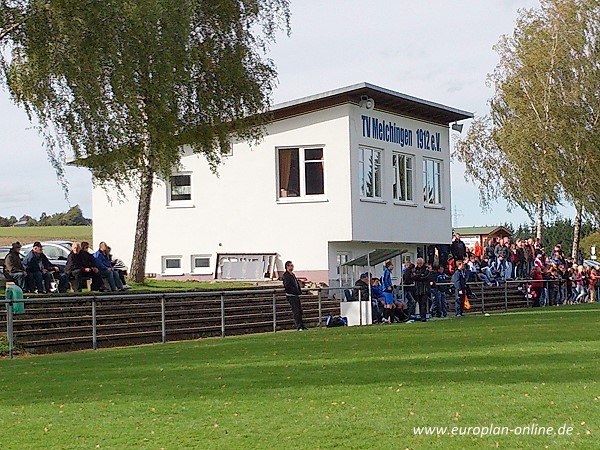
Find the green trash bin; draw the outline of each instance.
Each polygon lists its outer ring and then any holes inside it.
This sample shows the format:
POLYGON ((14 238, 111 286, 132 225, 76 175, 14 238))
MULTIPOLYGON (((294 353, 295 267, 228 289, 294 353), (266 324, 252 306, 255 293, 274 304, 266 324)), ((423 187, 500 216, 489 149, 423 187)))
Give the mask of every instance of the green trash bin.
MULTIPOLYGON (((16 300, 23 299, 23 291, 18 285, 6 286, 6 294, 5 296, 6 300, 16 300)), ((13 314, 23 314, 25 311, 24 303, 20 302, 14 302, 13 305, 13 314)))

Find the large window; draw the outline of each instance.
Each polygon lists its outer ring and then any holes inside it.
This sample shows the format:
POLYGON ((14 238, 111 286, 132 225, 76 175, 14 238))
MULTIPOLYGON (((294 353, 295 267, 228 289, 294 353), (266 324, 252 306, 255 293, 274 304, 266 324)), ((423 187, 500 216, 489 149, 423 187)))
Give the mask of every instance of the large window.
POLYGON ((394 171, 393 196, 394 200, 406 202, 413 202, 413 157, 410 155, 395 153, 392 156, 393 167, 394 171))
POLYGON ((296 148, 284 148, 278 149, 279 187, 279 198, 310 197, 324 194, 324 148, 308 148, 298 147, 296 148))
POLYGON ((185 203, 190 204, 192 199, 191 178, 191 174, 177 174, 170 177, 167 188, 168 202, 169 205, 175 205, 185 203))
POLYGON ((429 159, 423 159, 423 186, 424 200, 425 204, 438 205, 442 204, 441 181, 441 161, 429 159))
POLYGON ((381 199, 382 197, 381 181, 382 177, 382 169, 381 165, 382 157, 382 151, 378 149, 374 149, 365 147, 359 147, 359 180, 360 196, 366 198, 381 199))

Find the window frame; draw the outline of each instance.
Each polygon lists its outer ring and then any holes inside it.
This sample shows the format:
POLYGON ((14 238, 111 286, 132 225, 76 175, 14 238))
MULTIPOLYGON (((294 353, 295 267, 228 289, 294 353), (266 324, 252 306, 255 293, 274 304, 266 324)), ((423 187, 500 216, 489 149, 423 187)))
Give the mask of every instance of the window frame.
POLYGON ((213 275, 212 262, 212 254, 195 254, 190 256, 190 269, 191 267, 190 273, 193 275, 213 275), (200 259, 200 258, 208 260, 208 266, 204 267, 196 267, 195 263, 196 259, 200 259))
POLYGON ((359 195, 360 199, 370 201, 380 202, 384 200, 384 196, 383 192, 384 188, 384 150, 380 148, 360 145, 358 157, 359 195), (365 150, 372 154, 379 153, 379 163, 376 165, 374 157, 373 159, 372 176, 374 181, 373 196, 367 195, 365 179, 367 179, 367 173, 365 170, 365 150), (379 168, 379 178, 377 181, 377 165, 379 168), (379 189, 379 195, 377 195, 377 186, 379 189))
POLYGON ((326 160, 326 145, 319 145, 278 146, 275 148, 276 154, 276 165, 277 201, 281 203, 310 202, 327 201, 327 183, 326 160), (299 196, 281 196, 283 190, 281 187, 281 173, 280 152, 283 150, 298 150, 299 190, 299 196), (307 194, 306 175, 306 168, 307 164, 315 164, 320 160, 306 159, 306 150, 320 150, 322 153, 321 165, 322 167, 323 193, 319 194, 307 194))
POLYGON ((423 201, 425 206, 438 207, 443 206, 444 197, 442 192, 443 180, 443 161, 438 159, 430 158, 423 158, 423 201), (427 166, 428 163, 434 163, 432 177, 433 186, 434 190, 433 195, 433 201, 430 201, 428 193, 429 179, 430 175, 427 166), (436 168, 438 169, 436 173, 436 168))
POLYGON ((166 183, 166 191, 167 198, 166 202, 167 206, 172 208, 183 207, 194 207, 193 184, 193 179, 192 172, 178 172, 172 174, 169 178, 166 183), (172 196, 173 192, 172 188, 173 186, 171 181, 173 177, 177 176, 189 176, 189 183, 190 199, 181 200, 173 199, 172 196))
POLYGON ((183 255, 165 255, 161 257, 161 275, 169 276, 173 276, 184 275, 183 266, 183 255), (179 267, 175 268, 167 268, 167 260, 179 260, 179 267))
POLYGON ((414 185, 415 161, 415 155, 394 151, 392 154, 392 167, 394 172, 392 188, 392 194, 394 202, 397 203, 415 205, 414 192, 415 194, 414 185), (394 195, 394 189, 395 185, 400 183, 400 172, 399 161, 400 157, 404 157, 404 163, 403 167, 404 177, 404 190, 406 193, 406 199, 400 199, 399 196, 401 190, 396 188, 396 195, 394 195), (411 167, 407 169, 407 162, 411 161, 411 167), (410 172, 410 178, 406 175, 410 172))

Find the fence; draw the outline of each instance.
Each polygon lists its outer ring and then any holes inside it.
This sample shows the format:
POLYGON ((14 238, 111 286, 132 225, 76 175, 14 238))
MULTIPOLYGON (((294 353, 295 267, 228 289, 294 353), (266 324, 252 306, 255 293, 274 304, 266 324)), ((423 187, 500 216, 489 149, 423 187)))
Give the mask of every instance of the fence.
MULTIPOLYGON (((191 339, 206 337, 273 331, 294 327, 291 310, 282 289, 251 289, 235 291, 198 292, 149 294, 107 294, 101 295, 27 298, 22 300, 0 300, 0 327, 5 320, 9 347, 9 354, 12 358, 16 339, 27 351, 40 353, 146 343, 191 339), (14 303, 25 303, 25 315, 15 315, 13 308, 14 303)), ((311 326, 320 326, 328 313, 339 315, 340 303, 332 294, 341 289, 309 289, 301 296, 305 322, 311 326)))
MULTIPOLYGON (((282 289, 255 290, 145 294, 113 294, 82 296, 31 298, 20 300, 0 300, 0 304, 7 305, 0 312, 0 327, 5 320, 9 345, 9 356, 13 356, 15 340, 30 352, 47 352, 104 347, 200 338, 282 330, 294 326, 291 310, 282 289), (25 302, 25 314, 17 316, 13 315, 13 303, 25 302)), ((305 322, 310 326, 322 326, 326 314, 340 315, 340 301, 348 301, 354 287, 336 288, 317 288, 306 290, 302 298, 305 322)), ((501 309, 505 310, 530 306, 524 292, 509 282, 498 288, 485 287, 480 283, 469 283, 478 296, 471 303, 471 312, 483 312, 501 309)), ((453 296, 449 296, 448 302, 451 312, 454 306, 453 296)), ((362 320, 363 314, 361 310, 359 324, 368 323, 362 320)))

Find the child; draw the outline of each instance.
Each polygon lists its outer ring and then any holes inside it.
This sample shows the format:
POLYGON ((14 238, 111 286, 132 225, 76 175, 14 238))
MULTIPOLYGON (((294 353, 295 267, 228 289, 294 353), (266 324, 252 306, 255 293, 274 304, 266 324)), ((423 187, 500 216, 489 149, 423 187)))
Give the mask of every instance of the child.
POLYGON ((434 284, 432 287, 433 309, 435 313, 435 317, 442 317, 447 318, 447 310, 446 295, 448 291, 448 286, 439 285, 439 283, 445 283, 449 282, 449 278, 446 274, 443 266, 438 266, 434 284))

